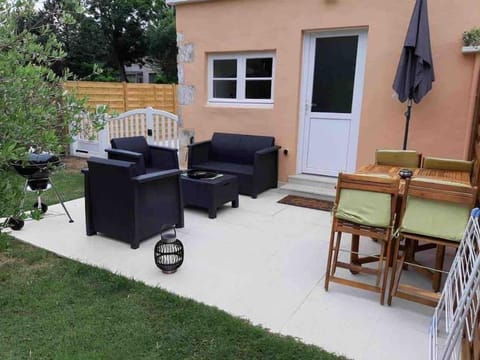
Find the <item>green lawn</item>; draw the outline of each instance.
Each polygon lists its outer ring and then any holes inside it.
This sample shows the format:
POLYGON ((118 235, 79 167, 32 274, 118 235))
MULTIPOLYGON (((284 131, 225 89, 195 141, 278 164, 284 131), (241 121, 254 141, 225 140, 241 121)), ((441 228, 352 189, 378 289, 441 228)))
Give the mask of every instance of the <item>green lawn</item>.
MULTIPOLYGON (((113 274, 109 272, 68 260, 0 234, 0 359, 169 359, 340 359, 314 346, 308 346, 292 338, 273 334, 215 308, 200 304, 113 274)), ((52 179, 67 200, 83 196, 83 176, 77 171, 63 171, 56 174, 52 179)), ((53 190, 43 193, 43 200, 49 205, 57 202, 53 190)), ((34 194, 29 193, 25 205, 26 210, 35 200, 34 194)))
POLYGON ((105 271, 62 258, 5 236, 0 238, 0 359, 7 359, 205 359, 339 359, 313 346, 308 346, 292 338, 273 334, 259 327, 255 327, 243 320, 231 316, 220 310, 188 300, 105 271))

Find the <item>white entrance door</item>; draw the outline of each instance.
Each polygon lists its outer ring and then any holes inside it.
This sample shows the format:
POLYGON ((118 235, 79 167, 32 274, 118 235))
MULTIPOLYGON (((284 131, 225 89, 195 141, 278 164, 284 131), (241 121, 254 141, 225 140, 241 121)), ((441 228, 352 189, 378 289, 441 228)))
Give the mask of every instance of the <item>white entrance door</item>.
POLYGON ((331 176, 337 176, 340 171, 354 171, 356 163, 357 148, 365 63, 367 34, 366 30, 350 30, 344 31, 309 33, 305 35, 304 46, 304 60, 302 86, 301 115, 301 123, 299 147, 300 172, 304 173, 331 176))

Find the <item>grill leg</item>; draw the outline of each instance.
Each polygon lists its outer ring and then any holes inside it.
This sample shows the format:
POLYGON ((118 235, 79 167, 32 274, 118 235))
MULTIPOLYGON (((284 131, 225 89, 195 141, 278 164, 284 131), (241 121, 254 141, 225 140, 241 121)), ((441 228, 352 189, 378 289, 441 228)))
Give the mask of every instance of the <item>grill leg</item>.
POLYGON ((25 180, 25 182, 23 192, 23 197, 20 203, 20 212, 23 213, 23 208, 25 200, 28 184, 28 180, 25 180))
POLYGON ((69 219, 69 223, 73 223, 74 222, 69 213, 67 209, 64 204, 64 200, 60 193, 58 192, 56 187, 50 178, 49 180, 56 195, 65 212, 69 219))
POLYGON ((42 204, 41 193, 39 190, 37 193, 37 209, 41 211, 42 209, 42 204))

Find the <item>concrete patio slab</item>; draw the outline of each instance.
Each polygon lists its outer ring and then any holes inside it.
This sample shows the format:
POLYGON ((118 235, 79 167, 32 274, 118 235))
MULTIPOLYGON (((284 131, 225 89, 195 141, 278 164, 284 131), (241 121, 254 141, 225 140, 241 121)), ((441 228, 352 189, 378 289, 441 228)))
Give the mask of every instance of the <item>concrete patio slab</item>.
MULTIPOLYGON (((233 315, 245 318, 274 332, 293 336, 305 342, 354 359, 426 359, 428 354, 428 328, 434 309, 395 298, 392 306, 381 306, 377 294, 332 283, 328 293, 323 288, 331 220, 330 212, 302 208, 277 203, 284 195, 273 189, 260 195, 256 200, 241 195, 239 209, 233 209, 228 205, 219 210, 216 219, 209 219, 205 210, 185 209, 185 229, 178 229, 178 237, 185 245, 185 262, 176 274, 165 275, 154 265, 153 248, 160 236, 142 242, 139 249, 131 250, 128 244, 101 236, 85 236, 84 207, 83 198, 66 203, 75 221, 70 225, 60 206, 51 206, 45 218, 40 221, 28 221, 22 231, 12 233, 18 239, 72 259, 106 269, 113 272, 222 309, 233 315)), ((378 244, 367 240, 362 251, 374 252, 378 244)), ((407 275, 415 283, 425 281, 411 271, 407 275)))

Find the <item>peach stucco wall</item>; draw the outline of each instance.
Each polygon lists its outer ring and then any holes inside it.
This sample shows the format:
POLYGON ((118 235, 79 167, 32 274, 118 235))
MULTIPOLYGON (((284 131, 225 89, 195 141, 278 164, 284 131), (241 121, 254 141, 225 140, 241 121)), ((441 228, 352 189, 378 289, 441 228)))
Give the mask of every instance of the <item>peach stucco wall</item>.
MULTIPOLYGON (((194 44, 194 60, 184 65, 184 84, 195 86, 195 96, 192 104, 180 107, 185 127, 195 129, 197 141, 208 139, 214 131, 274 135, 278 144, 289 151, 288 155, 280 154, 280 180, 286 180, 287 175, 297 173, 297 145, 299 130, 299 109, 304 31, 327 30, 360 27, 368 27, 367 54, 357 160, 357 166, 372 162, 375 148, 401 148, 403 138, 405 105, 393 98, 392 82, 415 0, 300 0, 217 0, 177 6, 177 31, 183 34, 183 44, 194 44), (274 50, 276 54, 276 70, 274 106, 270 109, 215 107, 207 105, 207 53, 253 51, 274 50)), ((475 67, 475 55, 462 55, 461 50, 461 35, 464 30, 480 25, 480 0, 430 0, 429 5, 430 32, 436 80, 431 91, 420 104, 414 105, 408 146, 426 155, 460 158, 466 158, 473 103, 471 98, 475 67)))

